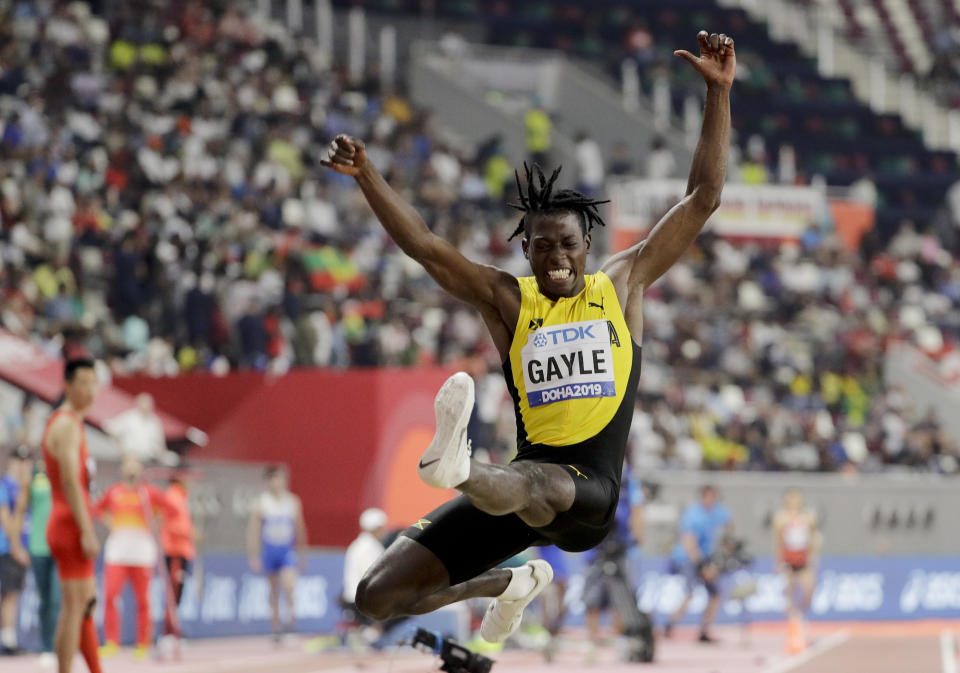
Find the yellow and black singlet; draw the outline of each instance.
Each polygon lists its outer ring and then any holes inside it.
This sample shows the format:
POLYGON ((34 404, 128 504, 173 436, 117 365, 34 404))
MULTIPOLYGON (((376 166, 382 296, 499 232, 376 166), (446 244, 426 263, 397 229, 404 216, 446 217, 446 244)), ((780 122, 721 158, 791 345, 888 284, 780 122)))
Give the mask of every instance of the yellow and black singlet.
POLYGON ((535 277, 520 277, 521 308, 507 361, 503 364, 504 374, 514 402, 518 431, 518 459, 589 465, 619 482, 640 372, 641 349, 632 339, 611 280, 602 272, 585 276, 585 287, 578 295, 551 300, 540 293, 535 277))

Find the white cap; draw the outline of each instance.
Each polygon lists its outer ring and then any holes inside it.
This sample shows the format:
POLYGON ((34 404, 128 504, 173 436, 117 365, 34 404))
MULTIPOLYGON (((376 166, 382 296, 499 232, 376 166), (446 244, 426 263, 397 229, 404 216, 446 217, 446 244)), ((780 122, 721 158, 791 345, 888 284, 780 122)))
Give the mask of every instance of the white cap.
POLYGON ((387 524, 387 515, 380 508, 368 508, 360 515, 360 526, 362 530, 370 532, 382 527, 387 524))

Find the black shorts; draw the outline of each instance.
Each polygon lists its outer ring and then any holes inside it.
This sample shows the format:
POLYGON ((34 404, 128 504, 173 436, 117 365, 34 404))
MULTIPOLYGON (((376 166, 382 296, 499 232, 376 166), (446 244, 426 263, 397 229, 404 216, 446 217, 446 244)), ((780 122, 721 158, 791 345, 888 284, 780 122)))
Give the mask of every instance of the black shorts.
POLYGON ((575 499, 570 509, 557 515, 548 526, 534 528, 525 523, 515 514, 496 516, 488 514, 475 507, 466 496, 462 495, 442 505, 405 531, 403 535, 425 546, 438 557, 449 573, 451 585, 458 584, 495 567, 531 546, 553 544, 566 551, 581 552, 596 546, 605 538, 613 524, 619 493, 619 483, 584 466, 562 465, 570 472, 575 484, 575 499))
POLYGON ((10 553, 0 555, 0 597, 4 597, 12 593, 18 593, 22 591, 24 586, 27 570, 27 566, 22 565, 14 559, 10 553))

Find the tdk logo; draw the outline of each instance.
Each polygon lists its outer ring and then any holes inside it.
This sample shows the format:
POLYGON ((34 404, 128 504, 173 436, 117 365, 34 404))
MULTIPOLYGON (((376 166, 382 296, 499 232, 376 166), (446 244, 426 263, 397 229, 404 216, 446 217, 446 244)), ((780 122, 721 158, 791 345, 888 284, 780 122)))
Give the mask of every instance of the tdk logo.
POLYGON ((533 342, 535 347, 542 348, 551 343, 555 345, 588 339, 593 340, 597 338, 591 330, 597 325, 594 323, 587 326, 569 327, 548 331, 539 331, 534 338, 533 342))

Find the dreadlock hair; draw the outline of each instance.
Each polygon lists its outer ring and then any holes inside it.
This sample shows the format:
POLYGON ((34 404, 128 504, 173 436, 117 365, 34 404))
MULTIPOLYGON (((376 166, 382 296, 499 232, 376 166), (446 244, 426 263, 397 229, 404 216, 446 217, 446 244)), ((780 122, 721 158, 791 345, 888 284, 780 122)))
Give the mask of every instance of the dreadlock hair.
POLYGON ((512 203, 507 205, 524 213, 516 229, 508 239, 508 241, 521 234, 529 235, 529 215, 534 214, 565 212, 571 212, 578 215, 584 235, 592 230, 595 225, 606 226, 596 207, 610 200, 596 200, 570 189, 561 189, 553 193, 554 184, 563 167, 559 165, 553 172, 548 181, 538 163, 533 165, 533 170, 524 162, 527 187, 525 196, 518 170, 515 174, 520 204, 512 203))

